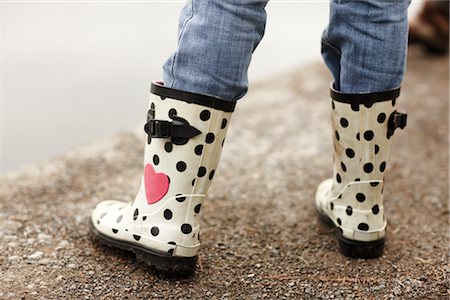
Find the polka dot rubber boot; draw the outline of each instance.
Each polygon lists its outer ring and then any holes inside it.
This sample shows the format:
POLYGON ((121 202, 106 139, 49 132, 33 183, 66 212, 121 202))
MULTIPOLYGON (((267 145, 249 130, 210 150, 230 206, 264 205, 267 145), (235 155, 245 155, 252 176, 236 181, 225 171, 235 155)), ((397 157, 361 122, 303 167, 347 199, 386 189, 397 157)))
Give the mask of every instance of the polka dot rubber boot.
POLYGON ((145 151, 145 163, 139 191, 133 203, 111 200, 98 203, 91 216, 91 230, 93 238, 105 244, 134 252, 136 256, 159 271, 176 275, 191 274, 195 270, 197 255, 200 245, 200 226, 199 221, 202 205, 208 189, 215 174, 232 112, 236 102, 225 101, 214 97, 184 92, 164 87, 162 83, 152 83, 150 105, 147 123, 145 129, 147 136, 145 151))
POLYGON ((392 90, 379 93, 361 94, 343 94, 331 89, 332 125, 334 150, 333 165, 333 177, 322 182, 317 189, 315 201, 316 208, 323 220, 336 227, 336 233, 341 251, 346 256, 358 258, 374 258, 382 255, 384 247, 384 241, 386 226, 386 220, 384 215, 383 198, 384 176, 390 152, 391 138, 395 129, 399 127, 403 129, 406 124, 406 114, 396 112, 396 99, 399 95, 400 89, 392 90))

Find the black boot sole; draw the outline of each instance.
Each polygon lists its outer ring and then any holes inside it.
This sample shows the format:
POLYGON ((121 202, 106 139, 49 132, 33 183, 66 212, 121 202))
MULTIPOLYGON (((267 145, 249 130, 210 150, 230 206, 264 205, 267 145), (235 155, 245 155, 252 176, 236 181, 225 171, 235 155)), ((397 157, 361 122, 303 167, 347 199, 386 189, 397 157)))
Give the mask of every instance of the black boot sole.
POLYGON ((138 261, 143 262, 147 265, 152 268, 158 273, 164 276, 171 277, 186 277, 194 274, 196 267, 197 256, 191 257, 182 257, 172 256, 168 253, 153 250, 146 248, 141 245, 129 242, 114 239, 103 234, 96 229, 90 219, 90 234, 93 241, 100 244, 134 253, 138 261))
POLYGON ((367 242, 358 241, 345 238, 342 234, 339 227, 337 227, 331 219, 325 214, 321 212, 316 208, 316 210, 319 216, 320 220, 327 224, 329 226, 335 228, 335 234, 338 241, 339 247, 342 254, 348 257, 355 258, 360 258, 367 259, 376 258, 382 256, 384 250, 384 246, 385 238, 373 241, 367 242))

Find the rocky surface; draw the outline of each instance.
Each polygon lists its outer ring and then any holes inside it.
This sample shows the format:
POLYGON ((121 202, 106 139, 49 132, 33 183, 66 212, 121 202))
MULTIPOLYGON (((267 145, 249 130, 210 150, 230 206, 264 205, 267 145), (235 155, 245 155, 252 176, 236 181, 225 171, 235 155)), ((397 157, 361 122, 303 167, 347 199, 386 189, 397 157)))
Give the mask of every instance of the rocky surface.
MULTIPOLYGON (((91 210, 98 201, 109 198, 131 200, 137 190, 141 174, 144 139, 142 131, 124 132, 43 163, 37 164, 2 179, 0 190, 0 299, 153 299, 157 298, 198 299, 265 299, 320 298, 441 299, 448 298, 448 184, 449 180, 448 115, 448 57, 424 57, 421 52, 411 49, 408 70, 400 99, 400 108, 409 112, 409 123, 405 131, 396 131, 391 159, 386 177, 385 204, 389 223, 386 250, 383 258, 371 260, 349 259, 340 255, 332 231, 318 220, 313 205, 314 189, 321 180, 331 175, 331 138, 328 93, 329 75, 322 65, 313 65, 268 81, 254 84, 248 96, 240 102, 229 132, 220 167, 203 210, 202 246, 196 276, 186 279, 159 278, 128 253, 92 244, 88 236, 88 218, 91 210)), ((143 103, 143 115, 147 104, 143 103)))

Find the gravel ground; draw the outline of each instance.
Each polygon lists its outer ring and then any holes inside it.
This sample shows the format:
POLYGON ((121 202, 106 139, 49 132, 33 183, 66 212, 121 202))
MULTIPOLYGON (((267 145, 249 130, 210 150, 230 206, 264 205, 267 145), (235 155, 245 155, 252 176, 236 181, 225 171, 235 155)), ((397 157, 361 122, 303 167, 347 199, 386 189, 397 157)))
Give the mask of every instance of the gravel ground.
MULTIPOLYGON (((144 138, 141 130, 121 133, 2 178, 0 189, 0 266, 0 299, 136 299, 140 298, 277 299, 310 298, 448 299, 448 170, 449 164, 448 141, 448 57, 425 58, 419 50, 411 48, 407 75, 399 101, 401 109, 409 112, 409 123, 406 129, 395 133, 393 152, 386 177, 385 204, 389 223, 385 254, 381 259, 367 260, 349 259, 340 255, 332 231, 318 220, 313 207, 315 188, 321 180, 331 175, 331 134, 329 120, 328 84, 330 77, 322 65, 313 65, 268 81, 255 84, 246 98, 239 105, 229 132, 221 164, 203 211, 202 247, 196 276, 188 279, 159 278, 128 253, 92 244, 88 236, 88 215, 98 201, 111 198, 131 200, 137 190, 141 173, 144 138)), ((143 115, 147 104, 143 101, 143 115)))

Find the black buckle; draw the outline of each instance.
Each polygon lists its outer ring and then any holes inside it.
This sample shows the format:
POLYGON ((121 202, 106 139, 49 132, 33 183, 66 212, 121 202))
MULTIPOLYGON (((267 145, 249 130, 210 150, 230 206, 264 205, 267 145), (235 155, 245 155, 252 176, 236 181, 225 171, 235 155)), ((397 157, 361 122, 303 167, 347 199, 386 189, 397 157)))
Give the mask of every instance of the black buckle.
POLYGON ((186 139, 186 141, 191 138, 197 135, 201 134, 201 131, 190 125, 184 119, 174 116, 174 121, 158 120, 152 119, 147 122, 144 127, 145 132, 152 138, 165 138, 172 137, 174 139, 186 139))
POLYGON ((387 137, 389 138, 393 135, 396 128, 404 129, 406 127, 407 123, 407 115, 408 114, 395 111, 390 115, 388 123, 388 130, 387 137))

